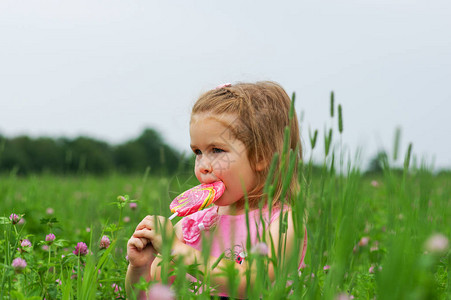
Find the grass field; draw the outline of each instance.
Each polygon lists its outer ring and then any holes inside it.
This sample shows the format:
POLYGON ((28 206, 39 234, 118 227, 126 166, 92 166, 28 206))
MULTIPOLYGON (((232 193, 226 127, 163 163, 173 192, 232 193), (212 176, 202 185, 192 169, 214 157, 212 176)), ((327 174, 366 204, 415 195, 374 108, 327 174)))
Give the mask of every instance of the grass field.
MULTIPOLYGON (((333 298, 339 295, 359 299, 449 299, 451 294, 450 259, 449 248, 440 239, 440 234, 449 239, 451 232, 451 187, 449 174, 435 175, 424 169, 412 169, 408 172, 396 172, 386 169, 384 175, 364 176, 354 170, 343 176, 336 175, 327 165, 321 170, 305 164, 303 168, 302 191, 297 200, 306 204, 309 216, 307 224, 309 243, 306 261, 307 266, 299 276, 294 270, 281 270, 277 281, 272 284, 263 280, 258 288, 265 298, 303 297, 307 299, 333 298), (287 282, 293 285, 287 289, 287 282)), ((2 223, 1 232, 0 257, 2 262, 1 281, 1 298, 76 299, 96 297, 106 299, 124 297, 124 278, 126 270, 125 245, 137 222, 147 214, 169 215, 168 204, 173 195, 196 182, 193 178, 178 176, 172 178, 147 176, 137 177, 124 177, 116 175, 105 177, 55 177, 50 175, 22 178, 13 175, 1 177, 0 195, 2 223), (75 256, 73 252, 78 241, 86 243, 90 252, 85 256, 75 256), (133 209, 127 204, 117 200, 118 195, 126 194, 137 201, 137 208, 133 209), (21 271, 12 267, 12 260, 17 257, 25 259, 27 266, 21 271), (99 241, 104 234, 112 241, 107 249, 99 249, 99 241), (11 224, 9 217, 12 213, 23 215, 24 223, 11 224), (31 247, 20 247, 20 241, 27 238, 31 243, 31 247), (51 246, 45 239, 51 232, 56 237, 51 246)), ((176 282, 175 289, 178 298, 188 298, 192 296, 187 290, 187 283, 176 282)), ((261 271, 263 277, 266 262, 262 257, 261 271)), ((176 273, 185 270, 176 268, 176 273)))

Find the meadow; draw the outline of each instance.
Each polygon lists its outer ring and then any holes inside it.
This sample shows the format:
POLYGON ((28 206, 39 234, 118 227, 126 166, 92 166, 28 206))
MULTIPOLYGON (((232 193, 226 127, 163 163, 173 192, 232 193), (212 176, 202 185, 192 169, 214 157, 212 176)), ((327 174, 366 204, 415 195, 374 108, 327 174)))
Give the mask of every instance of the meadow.
MULTIPOLYGON (((332 132, 330 128, 324 135, 324 149, 318 149, 316 132, 310 136, 310 147, 324 153, 324 161, 318 164, 307 158, 297 166, 300 180, 300 191, 294 199, 293 216, 297 234, 297 246, 301 249, 304 220, 308 233, 308 248, 304 267, 299 273, 295 261, 282 268, 282 260, 290 261, 297 258, 282 258, 270 261, 264 251, 249 251, 248 263, 256 265, 256 283, 248 288, 248 298, 281 299, 451 299, 451 288, 449 240, 451 233, 451 172, 434 173, 426 163, 414 159, 410 146, 402 161, 397 152, 380 157, 381 172, 365 173, 347 157, 339 144, 331 144, 332 132), (275 265, 276 279, 273 283, 267 277, 266 270, 269 264, 275 265), (401 160, 402 168, 394 168, 395 160, 401 160)), ((192 174, 180 174, 172 176, 156 176, 150 170, 139 176, 112 174, 105 176, 57 176, 49 174, 21 177, 14 173, 1 175, 0 180, 0 224, 1 299, 125 299, 124 281, 127 265, 126 244, 137 223, 148 214, 170 215, 169 204, 173 197, 197 183, 192 174)), ((209 270, 200 270, 196 265, 186 266, 177 260, 173 265, 173 270, 163 275, 163 285, 141 281, 138 287, 181 299, 210 299, 209 270), (193 286, 184 276, 187 270, 198 272, 205 277, 200 286, 193 286), (169 291, 167 283, 173 274, 176 278, 169 291)), ((236 289, 235 271, 232 264, 223 270, 223 275, 229 278, 231 295, 236 289)), ((287 151, 285 159, 288 163, 281 170, 283 183, 294 171, 290 155, 287 151)), ((168 268, 171 254, 163 256, 163 267, 168 268)), ((269 241, 263 241, 271 252, 275 246, 269 241)), ((271 195, 271 187, 274 183, 269 179, 266 191, 271 195)))

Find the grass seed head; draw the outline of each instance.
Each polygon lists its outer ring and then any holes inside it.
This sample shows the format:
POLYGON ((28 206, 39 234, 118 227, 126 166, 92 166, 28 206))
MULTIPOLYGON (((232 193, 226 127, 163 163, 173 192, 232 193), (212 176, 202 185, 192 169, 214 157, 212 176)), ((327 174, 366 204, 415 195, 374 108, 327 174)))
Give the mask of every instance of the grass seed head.
POLYGON ((338 106, 338 117, 339 133, 341 134, 343 131, 343 124, 342 107, 340 103, 338 106))
POLYGON ((335 92, 331 91, 330 100, 330 115, 333 119, 334 115, 334 93, 335 92))

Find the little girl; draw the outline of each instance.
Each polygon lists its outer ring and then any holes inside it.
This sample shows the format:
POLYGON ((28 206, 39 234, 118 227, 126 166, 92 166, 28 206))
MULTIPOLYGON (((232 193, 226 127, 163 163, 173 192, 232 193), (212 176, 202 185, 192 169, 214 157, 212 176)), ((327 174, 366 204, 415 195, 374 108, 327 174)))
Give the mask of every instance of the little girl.
MULTIPOLYGON (((265 204, 263 211, 263 225, 258 210, 260 201, 267 202, 267 197, 263 192, 265 183, 274 153, 282 153, 285 127, 289 126, 291 134, 289 146, 296 154, 296 165, 301 156, 301 149, 297 117, 289 118, 290 98, 281 86, 273 82, 260 82, 256 83, 225 84, 203 94, 193 106, 190 124, 191 147, 196 157, 194 174, 201 183, 224 182, 225 191, 212 207, 185 217, 174 226, 162 216, 148 216, 141 221, 128 242, 127 249, 129 264, 126 280, 127 294, 131 294, 133 286, 142 276, 147 280, 160 280, 160 259, 154 257, 162 251, 163 237, 176 233, 171 250, 175 260, 182 256, 186 265, 204 262, 202 251, 202 237, 211 239, 210 257, 200 270, 210 269, 220 255, 225 256, 211 272, 211 285, 215 287, 219 296, 228 296, 228 286, 227 277, 217 276, 230 260, 235 261, 239 276, 238 297, 246 297, 246 253, 252 249, 246 249, 247 233, 245 203, 247 197, 249 204, 250 244, 256 246, 265 226, 266 241, 271 241, 270 235, 276 247, 275 255, 298 255, 298 260, 302 265, 305 254, 306 236, 303 250, 296 249, 296 238, 289 203, 298 186, 297 172, 294 173, 284 202, 289 204, 282 208, 280 206, 282 188, 280 180, 274 191, 271 216, 265 204), (280 237, 279 220, 282 210, 288 213, 288 227, 280 237), (277 246, 280 239, 286 239, 286 245, 281 254, 277 246), (165 225, 163 230, 157 228, 157 223, 165 225)), ((268 265, 268 274, 271 280, 275 279, 273 263, 268 265)), ((274 255, 268 251, 268 256, 274 255)))

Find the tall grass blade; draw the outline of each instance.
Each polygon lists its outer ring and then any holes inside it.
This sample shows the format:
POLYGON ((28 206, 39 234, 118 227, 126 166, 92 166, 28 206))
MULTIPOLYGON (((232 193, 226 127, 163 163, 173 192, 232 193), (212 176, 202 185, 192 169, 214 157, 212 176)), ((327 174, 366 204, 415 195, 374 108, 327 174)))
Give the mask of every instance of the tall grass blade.
POLYGON ((412 148, 412 143, 410 143, 408 147, 408 149, 405 157, 404 164, 404 170, 407 170, 409 168, 411 156, 412 148))
POLYGON ((394 141, 393 156, 393 160, 396 161, 397 161, 399 150, 400 143, 401 137, 401 128, 399 127, 397 127, 395 131, 394 141))
POLYGON ((338 106, 338 121, 339 133, 341 134, 343 131, 343 119, 342 106, 340 103, 338 106))

